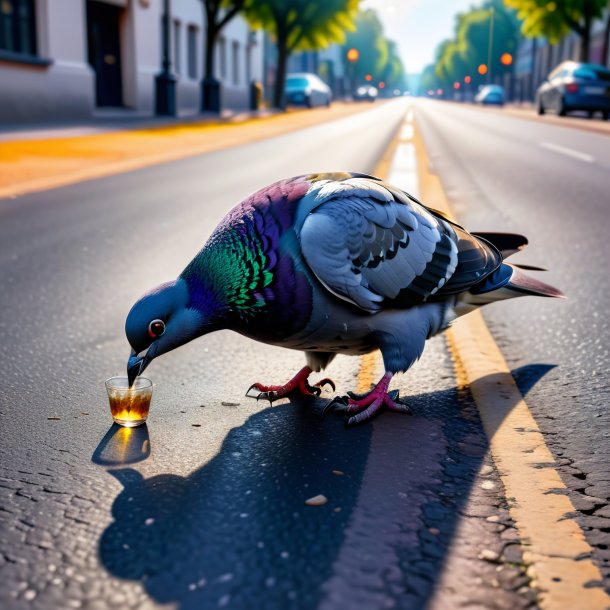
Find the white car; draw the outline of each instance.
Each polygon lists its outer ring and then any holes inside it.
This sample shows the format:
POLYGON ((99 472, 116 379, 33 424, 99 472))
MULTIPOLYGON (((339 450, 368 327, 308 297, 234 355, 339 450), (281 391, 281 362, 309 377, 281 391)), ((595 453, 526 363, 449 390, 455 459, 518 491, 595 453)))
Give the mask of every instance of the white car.
POLYGON ((291 73, 287 75, 285 89, 286 103, 292 105, 303 105, 310 108, 318 106, 330 106, 332 99, 332 93, 329 87, 317 75, 310 73, 291 73))

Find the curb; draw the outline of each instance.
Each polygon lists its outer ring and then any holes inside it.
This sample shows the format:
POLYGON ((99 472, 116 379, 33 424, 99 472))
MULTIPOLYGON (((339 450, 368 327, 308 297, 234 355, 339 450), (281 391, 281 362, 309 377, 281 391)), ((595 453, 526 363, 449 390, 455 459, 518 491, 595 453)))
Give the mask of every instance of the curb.
POLYGON ((14 198, 29 193, 46 190, 196 156, 278 136, 347 117, 369 109, 361 105, 337 104, 333 109, 320 108, 235 121, 208 123, 179 123, 125 131, 118 131, 84 136, 4 142, 0 148, 0 198, 14 198))

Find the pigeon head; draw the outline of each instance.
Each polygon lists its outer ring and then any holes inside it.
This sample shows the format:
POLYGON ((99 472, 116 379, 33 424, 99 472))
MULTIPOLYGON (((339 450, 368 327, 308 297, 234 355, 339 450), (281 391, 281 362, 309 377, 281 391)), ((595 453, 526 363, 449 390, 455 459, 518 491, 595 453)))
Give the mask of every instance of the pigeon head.
POLYGON ((127 366, 127 372, 130 386, 155 357, 172 350, 203 334, 204 324, 203 316, 199 310, 189 307, 190 297, 188 285, 184 279, 180 279, 160 285, 144 295, 133 305, 126 319, 125 332, 132 349, 127 366))

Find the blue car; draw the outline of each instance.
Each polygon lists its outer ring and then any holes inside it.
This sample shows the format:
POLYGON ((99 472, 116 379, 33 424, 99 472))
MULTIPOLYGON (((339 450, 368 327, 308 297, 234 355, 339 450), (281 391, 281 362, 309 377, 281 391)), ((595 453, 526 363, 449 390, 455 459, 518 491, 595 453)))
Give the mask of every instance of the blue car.
POLYGON ((600 65, 568 61, 560 64, 553 70, 539 88, 536 94, 536 103, 538 114, 543 115, 549 110, 556 112, 560 116, 565 116, 568 112, 578 110, 587 112, 590 118, 597 111, 601 112, 604 119, 608 120, 610 113, 610 70, 600 65))
POLYGON ((505 89, 499 85, 486 85, 481 88, 474 98, 474 102, 484 105, 494 105, 503 106, 506 99, 505 89))

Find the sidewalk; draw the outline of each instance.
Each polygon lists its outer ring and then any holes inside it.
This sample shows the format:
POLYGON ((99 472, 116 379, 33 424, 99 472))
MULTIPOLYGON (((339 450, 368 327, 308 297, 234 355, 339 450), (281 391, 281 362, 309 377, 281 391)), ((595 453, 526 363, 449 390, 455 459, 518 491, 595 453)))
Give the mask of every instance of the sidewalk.
POLYGON ((285 113, 262 113, 254 115, 247 113, 226 116, 220 120, 200 117, 176 121, 163 119, 122 122, 113 120, 104 125, 104 121, 62 127, 37 129, 8 133, 0 137, 0 198, 13 198, 26 193, 55 188, 73 183, 137 169, 154 164, 176 160, 288 133, 370 109, 370 105, 339 102, 333 104, 331 108, 319 108, 308 110, 291 110, 285 113))
POLYGON ((566 127, 569 127, 606 134, 610 134, 610 121, 605 121, 601 119, 599 113, 594 119, 589 119, 585 113, 579 114, 571 114, 563 117, 550 113, 543 115, 538 115, 537 111, 534 105, 530 103, 516 104, 511 103, 502 108, 494 108, 493 110, 500 112, 507 113, 513 116, 566 127))

